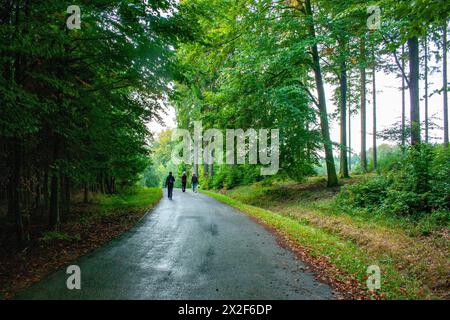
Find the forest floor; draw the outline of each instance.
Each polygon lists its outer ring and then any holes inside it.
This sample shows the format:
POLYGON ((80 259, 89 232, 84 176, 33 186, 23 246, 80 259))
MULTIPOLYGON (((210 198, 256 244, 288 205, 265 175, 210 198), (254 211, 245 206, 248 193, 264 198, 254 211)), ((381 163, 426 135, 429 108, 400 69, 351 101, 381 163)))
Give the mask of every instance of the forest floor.
MULTIPOLYGON (((227 203, 252 216, 281 236, 294 252, 303 257, 324 274, 336 288, 354 297, 382 299, 450 299, 449 280, 450 261, 449 257, 450 247, 449 228, 436 226, 424 232, 421 224, 403 217, 390 217, 340 209, 332 202, 340 188, 326 189, 326 181, 321 178, 312 178, 304 183, 280 182, 267 185, 260 183, 217 192, 205 192, 221 201, 227 203), (367 267, 375 264, 381 268, 381 289, 369 293, 366 285, 367 267)), ((343 183, 354 183, 360 180, 362 176, 356 176, 343 183)))
POLYGON ((45 216, 36 215, 30 223, 29 230, 30 238, 29 245, 18 252, 11 240, 15 238, 13 228, 2 223, 0 233, 0 299, 10 299, 17 292, 26 288, 42 279, 50 273, 66 266, 80 257, 100 247, 114 238, 133 227, 162 197, 162 190, 158 188, 139 188, 130 193, 113 195, 94 195, 88 204, 83 203, 80 196, 74 198, 71 209, 71 214, 61 226, 60 231, 56 232, 45 231, 47 226, 45 216))

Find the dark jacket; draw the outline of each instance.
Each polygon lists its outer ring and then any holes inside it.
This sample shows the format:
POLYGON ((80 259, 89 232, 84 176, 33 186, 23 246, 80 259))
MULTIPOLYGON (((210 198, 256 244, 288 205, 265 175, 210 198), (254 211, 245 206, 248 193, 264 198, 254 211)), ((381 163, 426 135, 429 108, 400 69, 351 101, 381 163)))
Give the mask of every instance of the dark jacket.
POLYGON ((166 179, 166 186, 171 187, 173 187, 175 180, 175 178, 173 176, 169 175, 166 179))
POLYGON ((187 180, 187 176, 185 175, 184 174, 181 178, 183 184, 186 184, 187 180))
POLYGON ((192 179, 192 183, 198 183, 198 179, 197 176, 193 176, 192 179))

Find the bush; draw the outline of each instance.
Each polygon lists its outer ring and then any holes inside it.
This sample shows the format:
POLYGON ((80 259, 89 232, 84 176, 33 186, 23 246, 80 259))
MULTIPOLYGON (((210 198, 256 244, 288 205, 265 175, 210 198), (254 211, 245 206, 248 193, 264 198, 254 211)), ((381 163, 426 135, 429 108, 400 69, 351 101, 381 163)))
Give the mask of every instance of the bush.
POLYGON ((231 169, 229 166, 229 170, 228 173, 225 178, 223 185, 224 188, 229 189, 239 185, 241 180, 241 178, 238 170, 237 169, 232 167, 231 169))
POLYGON ((260 167, 252 165, 236 165, 232 166, 228 165, 222 165, 220 166, 214 166, 215 172, 214 177, 203 178, 201 182, 204 189, 221 189, 223 188, 230 189, 239 185, 247 185, 256 182, 260 181, 262 178, 259 173, 260 167))
POLYGON ((346 186, 342 188, 340 193, 336 197, 338 204, 350 206, 355 207, 370 208, 380 206, 383 202, 387 195, 387 190, 389 186, 390 182, 386 177, 382 176, 378 176, 376 177, 367 179, 357 184, 351 185, 346 186))
POLYGON ((409 191, 400 191, 393 189, 388 189, 386 198, 385 198, 380 207, 384 211, 388 213, 399 215, 416 214, 414 213, 420 212, 421 208, 423 208, 423 202, 426 201, 426 197, 424 197, 419 194, 409 191))
POLYGON ((431 189, 430 204, 433 209, 443 208, 444 209, 450 210, 450 150, 440 146, 435 149, 435 158, 433 159, 432 166, 431 189))
POLYGON ((210 180, 210 183, 208 183, 209 187, 213 188, 214 189, 222 189, 224 185, 224 181, 226 177, 227 174, 226 171, 223 166, 219 168, 219 169, 215 174, 210 180))
MULTIPOLYGON (((377 151, 378 155, 377 160, 377 167, 376 172, 381 173, 385 173, 398 170, 401 166, 404 159, 404 154, 401 146, 394 146, 386 144, 382 144, 378 146, 377 151)), ((374 165, 373 160, 372 147, 367 154, 367 162, 368 160, 367 168, 370 173, 374 170, 373 165, 374 165)), ((354 167, 359 173, 361 173, 360 162, 358 165, 354 167)), ((355 170, 352 171, 355 172, 355 170)))
POLYGON ((420 144, 409 147, 402 161, 394 160, 398 157, 393 155, 388 163, 398 163, 398 169, 390 171, 388 174, 367 179, 357 184, 347 186, 342 188, 335 201, 338 205, 356 208, 368 208, 376 212, 402 216, 417 217, 421 220, 426 216, 427 222, 423 222, 424 230, 428 229, 427 224, 433 224, 443 220, 447 222, 450 205, 450 151, 440 146, 433 146, 425 144, 420 144), (430 221, 429 215, 433 217, 430 221))
POLYGON ((393 148, 386 150, 383 151, 385 152, 378 151, 380 152, 379 157, 377 164, 377 170, 384 173, 398 170, 401 166, 401 164, 404 158, 400 147, 395 147, 397 148, 393 148))
POLYGON ((428 192, 431 190, 430 185, 432 173, 432 162, 435 155, 431 146, 426 144, 418 144, 409 148, 406 154, 406 156, 401 165, 400 171, 395 176, 395 184, 394 188, 398 190, 402 190, 414 192, 420 194, 428 192))
POLYGON ((260 181, 262 177, 260 175, 260 166, 250 165, 242 165, 242 173, 243 171, 242 178, 242 182, 240 182, 244 185, 252 184, 252 183, 260 181))
POLYGON ((450 211, 446 210, 447 211, 440 210, 431 213, 422 215, 419 219, 418 228, 422 235, 427 235, 436 229, 436 226, 448 228, 450 227, 450 211))

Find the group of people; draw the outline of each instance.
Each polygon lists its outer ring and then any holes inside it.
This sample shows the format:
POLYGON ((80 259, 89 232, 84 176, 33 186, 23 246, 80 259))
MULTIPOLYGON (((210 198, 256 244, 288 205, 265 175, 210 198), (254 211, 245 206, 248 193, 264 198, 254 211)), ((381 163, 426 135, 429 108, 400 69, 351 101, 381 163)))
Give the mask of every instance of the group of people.
MULTIPOLYGON (((166 177, 165 186, 167 187, 168 191, 168 198, 172 200, 173 194, 173 190, 175 181, 175 177, 173 176, 172 172, 169 172, 169 174, 167 178, 166 177)), ((199 182, 198 178, 194 172, 192 176, 191 180, 193 192, 197 192, 197 187, 199 182)), ((186 192, 187 180, 187 176, 186 172, 183 172, 181 179, 182 185, 182 192, 186 192)))

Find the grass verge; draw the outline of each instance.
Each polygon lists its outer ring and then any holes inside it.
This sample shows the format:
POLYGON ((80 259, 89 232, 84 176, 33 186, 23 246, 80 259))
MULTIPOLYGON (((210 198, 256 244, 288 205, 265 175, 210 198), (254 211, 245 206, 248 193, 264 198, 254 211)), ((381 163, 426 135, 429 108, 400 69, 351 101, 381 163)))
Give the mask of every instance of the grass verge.
MULTIPOLYGON (((240 201, 216 192, 204 191, 204 193, 241 211, 255 218, 265 225, 274 229, 277 234, 282 236, 294 251, 306 252, 305 258, 312 257, 313 264, 326 274, 329 281, 346 298, 364 298, 409 299, 428 298, 432 297, 414 275, 398 269, 394 260, 387 255, 370 252, 351 239, 316 225, 306 218, 290 213, 279 213, 244 203, 240 201), (378 265, 381 270, 381 289, 374 293, 368 291, 365 283, 367 278, 367 268, 371 265, 378 265)), ((232 192, 245 197, 241 189, 232 192)))

